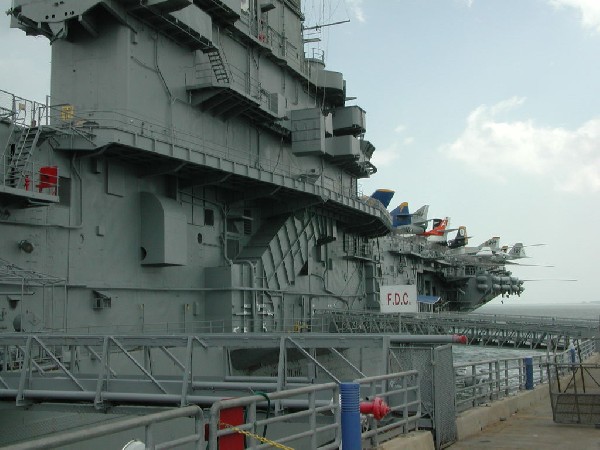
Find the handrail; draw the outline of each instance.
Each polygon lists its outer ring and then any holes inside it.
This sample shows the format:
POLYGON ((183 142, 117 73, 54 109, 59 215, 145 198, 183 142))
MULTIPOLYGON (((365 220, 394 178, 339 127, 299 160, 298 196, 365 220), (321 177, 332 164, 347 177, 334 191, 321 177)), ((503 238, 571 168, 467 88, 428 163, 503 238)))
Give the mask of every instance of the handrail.
MULTIPOLYGON (((51 329, 47 328, 43 330, 44 333, 61 334, 67 332, 88 335, 120 334, 118 335, 163 333, 170 334, 187 334, 191 332, 200 334, 209 333, 237 332, 231 329, 231 321, 221 319, 217 320, 195 321, 138 323, 109 325, 94 325, 70 327, 66 330, 62 328, 51 329)), ((329 320, 321 317, 290 317, 275 321, 275 327, 269 332, 280 333, 291 333, 316 332, 325 333, 329 331, 329 320)), ((245 327, 252 323, 252 319, 244 318, 245 327)), ((254 319, 261 323, 262 319, 254 319)), ((238 326, 234 321, 233 326, 238 326)))
POLYGON ((195 405, 173 409, 143 416, 126 419, 106 424, 96 425, 75 431, 63 433, 4 447, 5 450, 30 450, 42 448, 51 448, 62 447, 69 444, 85 442, 90 439, 105 436, 143 426, 145 430, 146 440, 146 449, 163 449, 172 448, 176 445, 181 445, 187 443, 196 443, 203 442, 202 428, 199 424, 204 423, 204 417, 202 409, 195 405), (156 444, 153 442, 151 429, 155 424, 183 417, 193 417, 195 423, 194 432, 184 437, 156 444))
POLYGON ((362 397, 367 397, 371 399, 377 396, 386 401, 394 418, 393 420, 384 420, 380 423, 372 417, 368 419, 369 429, 362 431, 362 440, 369 439, 371 446, 375 447, 380 444, 378 436, 387 432, 386 439, 418 429, 418 424, 421 417, 421 397, 420 393, 421 377, 417 369, 409 371, 362 378, 353 381, 360 385, 362 397))
POLYGON ((270 393, 267 398, 271 401, 287 399, 290 406, 293 401, 289 399, 300 396, 308 396, 308 402, 299 400, 294 411, 287 414, 261 419, 257 418, 257 406, 265 403, 265 396, 257 395, 216 401, 210 408, 208 450, 217 450, 218 438, 237 432, 241 432, 250 438, 249 447, 257 449, 271 447, 272 440, 262 445, 256 445, 257 441, 264 442, 258 432, 268 425, 287 423, 291 418, 298 419, 308 419, 312 425, 310 430, 295 433, 277 439, 277 444, 284 444, 308 437, 311 442, 311 448, 317 448, 318 439, 324 433, 331 430, 335 433, 334 441, 318 448, 323 449, 338 449, 341 439, 341 417, 339 401, 339 385, 335 383, 326 383, 270 393), (236 425, 234 429, 228 424, 223 424, 220 420, 222 410, 231 408, 246 408, 247 417, 245 423, 236 425), (333 423, 317 424, 316 420, 317 414, 333 413, 333 423), (325 394, 326 400, 317 400, 317 393, 325 394))
MULTIPOLYGON (((38 106, 37 123, 45 122, 46 129, 58 132, 77 134, 94 144, 93 136, 105 131, 117 131, 143 137, 170 146, 175 145, 193 152, 200 152, 196 149, 202 149, 201 153, 217 158, 225 163, 241 164, 257 168, 301 182, 301 178, 304 173, 301 167, 296 164, 294 160, 284 163, 279 158, 271 160, 263 159, 259 163, 251 152, 243 153, 238 149, 209 142, 200 136, 173 126, 165 128, 164 124, 143 115, 127 111, 105 110, 77 110, 77 106, 59 101, 57 103, 45 105, 34 102, 38 106)), ((374 206, 360 200, 355 188, 344 186, 337 182, 331 181, 331 186, 321 183, 317 183, 318 188, 326 195, 338 200, 343 197, 350 201, 363 203, 368 207, 376 209, 382 217, 388 217, 390 213, 380 204, 374 206)), ((266 100, 262 88, 259 83, 253 87, 258 90, 257 94, 263 104, 266 100)), ((0 94, 5 93, 15 99, 21 98, 0 89, 0 94)))
MULTIPOLYGON (((456 389, 455 401, 458 413, 474 407, 515 394, 517 392, 525 389, 525 380, 526 374, 523 357, 490 359, 454 364, 456 389)), ((533 385, 547 382, 546 370, 547 364, 557 364, 561 366, 570 367, 571 352, 567 350, 554 355, 535 355, 531 356, 533 363, 533 385)), ((590 339, 579 342, 579 352, 583 361, 595 353, 595 340, 590 339)))

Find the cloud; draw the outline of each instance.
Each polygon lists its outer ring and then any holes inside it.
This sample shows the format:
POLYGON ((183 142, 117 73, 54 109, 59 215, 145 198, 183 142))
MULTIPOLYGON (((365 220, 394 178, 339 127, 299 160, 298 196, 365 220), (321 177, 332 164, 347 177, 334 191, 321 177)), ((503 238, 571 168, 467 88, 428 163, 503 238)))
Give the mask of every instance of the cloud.
POLYGON ((583 26, 596 32, 600 33, 600 1, 596 0, 548 0, 550 4, 557 8, 574 8, 580 11, 583 26))
POLYGON ((366 20, 362 6, 363 0, 347 0, 347 5, 349 10, 359 22, 365 22, 366 20))
POLYGON ((401 155, 401 146, 398 142, 394 142, 389 146, 382 149, 376 149, 372 157, 371 162, 377 167, 381 168, 390 164, 395 161, 399 159, 401 155))
POLYGON ((469 114, 466 126, 462 134, 455 142, 442 146, 440 151, 449 158, 462 162, 487 178, 499 182, 511 181, 523 175, 536 177, 545 182, 550 182, 556 190, 572 192, 600 192, 600 118, 590 120, 574 130, 537 126, 531 121, 502 121, 499 116, 521 106, 526 99, 514 97, 492 106, 481 105, 469 114))

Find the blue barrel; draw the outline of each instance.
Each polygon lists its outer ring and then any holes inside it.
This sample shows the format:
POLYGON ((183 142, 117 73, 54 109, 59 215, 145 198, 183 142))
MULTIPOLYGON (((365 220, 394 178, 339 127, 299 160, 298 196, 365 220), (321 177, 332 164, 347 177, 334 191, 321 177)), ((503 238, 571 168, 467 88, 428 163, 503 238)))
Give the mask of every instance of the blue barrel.
POLYGON ((361 439, 361 429, 359 405, 360 392, 358 383, 340 383, 341 405, 341 412, 342 444, 343 450, 361 450, 362 446, 361 439))
POLYGON ((533 373, 533 358, 531 357, 525 357, 524 359, 525 373, 525 389, 528 390, 533 390, 534 386, 533 373))

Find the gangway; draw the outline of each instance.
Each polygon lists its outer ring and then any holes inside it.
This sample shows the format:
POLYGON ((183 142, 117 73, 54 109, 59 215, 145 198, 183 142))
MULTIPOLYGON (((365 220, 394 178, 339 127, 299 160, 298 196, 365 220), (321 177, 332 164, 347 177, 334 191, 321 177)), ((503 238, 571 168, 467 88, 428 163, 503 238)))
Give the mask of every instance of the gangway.
MULTIPOLYGON (((87 335, 27 333, 0 333, 0 350, 2 358, 0 377, 0 403, 12 403, 29 410, 37 406, 94 411, 109 414, 121 414, 129 408, 139 412, 146 408, 185 407, 192 404, 208 409, 224 399, 249 398, 248 403, 265 405, 265 398, 256 398, 255 392, 259 391, 270 397, 274 415, 278 417, 292 412, 290 417, 320 415, 318 427, 331 431, 339 422, 332 399, 337 397, 337 387, 341 380, 353 380, 361 385, 361 397, 377 395, 387 400, 393 411, 398 410, 380 430, 388 437, 404 433, 428 423, 436 430, 444 430, 445 416, 453 416, 454 408, 435 413, 425 408, 426 416, 421 415, 421 406, 435 403, 432 395, 454 396, 451 378, 445 377, 448 388, 436 393, 430 384, 437 371, 444 366, 439 358, 445 358, 451 371, 451 347, 437 344, 453 342, 452 336, 398 336, 303 333, 292 334, 274 333, 218 333, 199 335, 87 335), (369 356, 378 355, 385 367, 385 375, 371 376, 351 356, 355 348, 368 349, 369 356), (235 369, 244 365, 244 357, 255 365, 259 355, 265 360, 275 359, 276 374, 258 372, 250 375, 235 369), (398 366, 399 362, 412 351, 420 355, 430 355, 435 344, 437 366, 420 356, 421 366, 408 370, 408 363, 398 366), (207 367, 205 363, 209 354, 211 359, 223 361, 222 367, 207 367), (421 347, 412 349, 405 347, 417 341, 421 347), (350 349, 350 355, 343 355, 343 349, 350 349)), ((376 443, 378 425, 372 422, 368 439, 376 443)), ((453 439, 454 433, 450 428, 444 436, 453 439)), ((0 445, 11 442, 2 437, 0 445)))
POLYGON ((357 333, 378 333, 445 334, 465 335, 470 344, 535 348, 545 347, 550 338, 562 348, 566 348, 570 339, 594 338, 600 335, 599 322, 595 320, 546 317, 479 314, 429 313, 401 314, 391 314, 373 313, 367 314, 348 312, 323 312, 322 320, 329 323, 329 329, 334 332, 357 333))

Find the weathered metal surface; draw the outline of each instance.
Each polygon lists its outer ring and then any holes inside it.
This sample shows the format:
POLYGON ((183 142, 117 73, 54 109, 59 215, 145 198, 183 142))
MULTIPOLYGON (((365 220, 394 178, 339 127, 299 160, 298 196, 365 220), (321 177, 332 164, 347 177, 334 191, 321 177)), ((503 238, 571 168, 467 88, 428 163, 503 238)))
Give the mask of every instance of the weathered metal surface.
POLYGON ((600 426, 600 364, 574 363, 568 364, 548 363, 548 369, 550 396, 554 421, 558 423, 568 423, 600 426))

